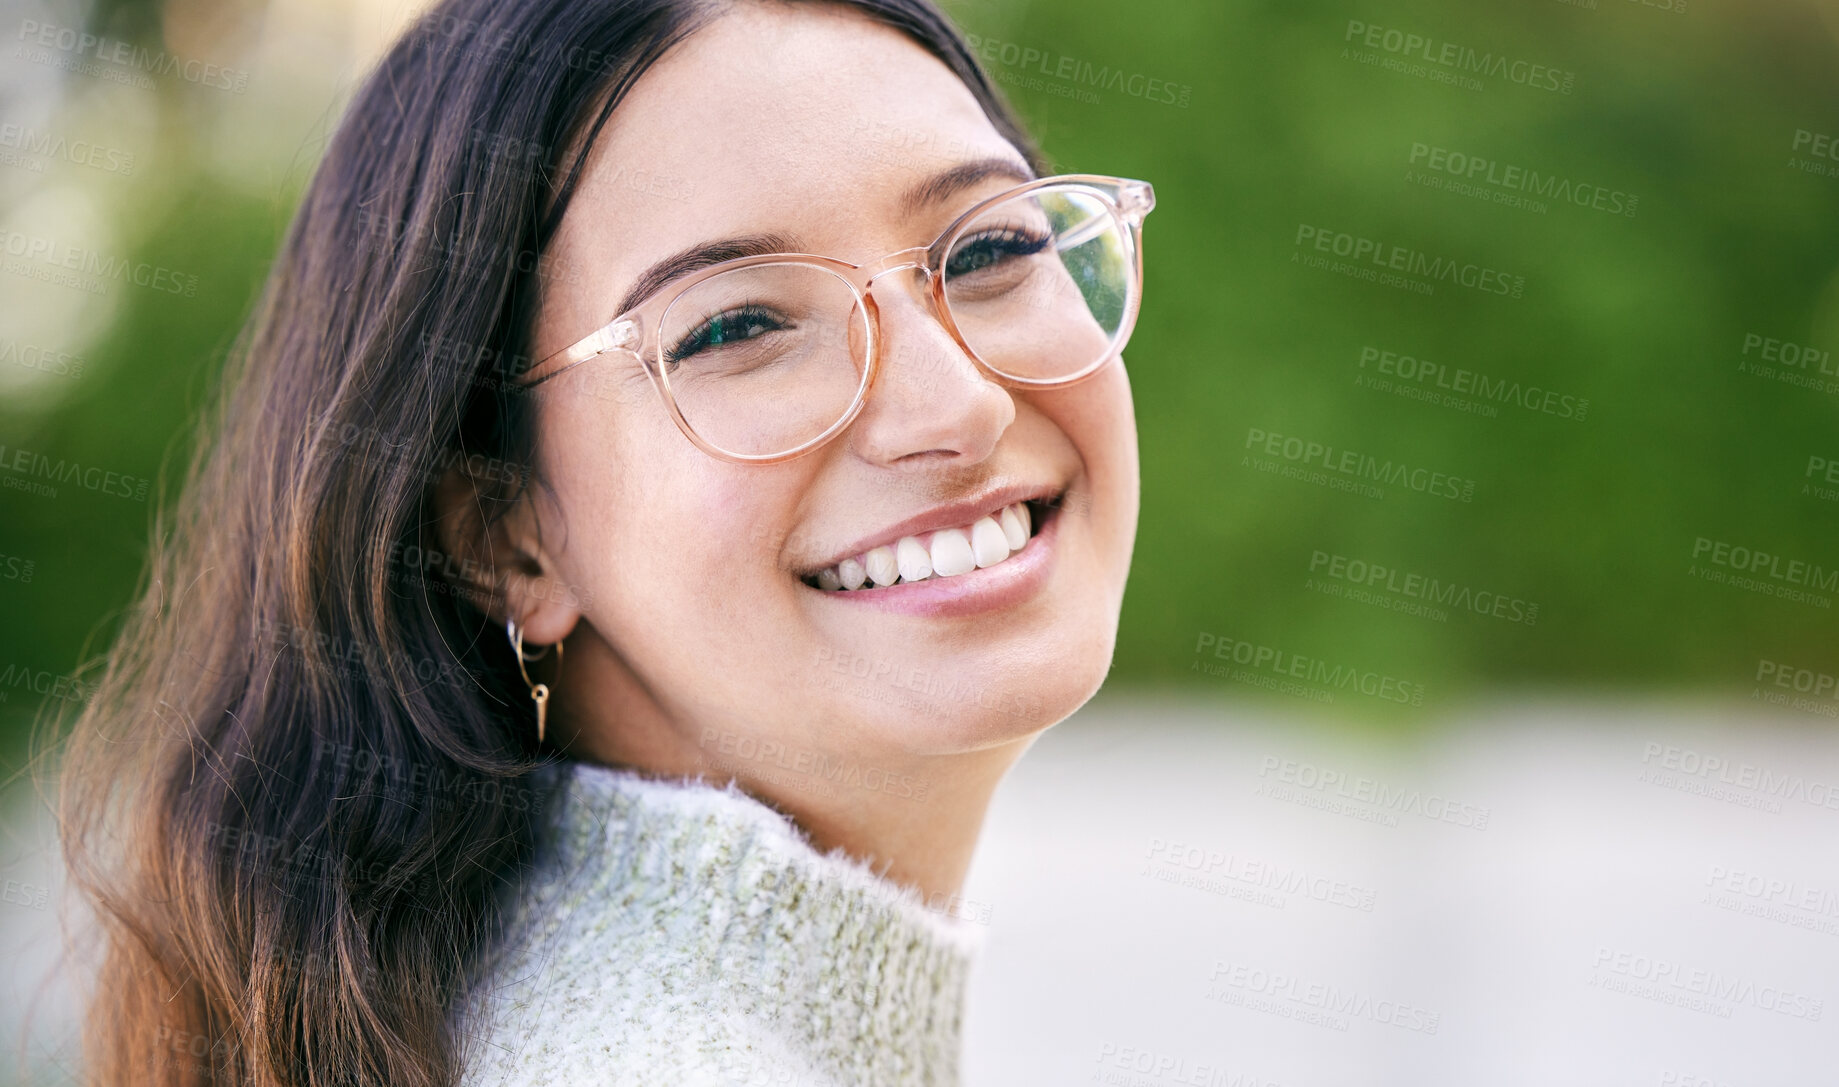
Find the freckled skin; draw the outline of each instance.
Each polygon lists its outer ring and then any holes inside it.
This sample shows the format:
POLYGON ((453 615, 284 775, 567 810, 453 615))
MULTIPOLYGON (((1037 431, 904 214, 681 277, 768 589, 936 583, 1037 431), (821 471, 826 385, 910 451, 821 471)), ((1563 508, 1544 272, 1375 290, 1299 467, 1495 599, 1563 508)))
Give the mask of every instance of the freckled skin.
MULTIPOLYGON (((1077 708, 1099 687, 1109 666, 1139 508, 1136 438, 1127 378, 1119 362, 1068 390, 1013 392, 985 379, 931 314, 915 273, 879 281, 883 374, 852 428, 816 453, 773 466, 732 464, 704 455, 681 435, 629 355, 609 353, 545 384, 538 398, 539 468, 555 488, 555 500, 535 499, 493 532, 493 550, 522 558, 502 603, 537 646, 566 638, 566 670, 554 687, 548 735, 576 758, 739 783, 794 816, 821 848, 839 845, 931 893, 958 889, 993 787, 1036 735, 1077 708), (997 479, 1069 487, 1052 570, 1040 592, 1012 609, 964 618, 921 618, 837 603, 797 579, 840 547, 997 479), (864 775, 841 784, 809 769, 815 756, 859 766, 864 775), (778 743, 778 759, 752 758, 755 743, 778 743)), ((658 259, 714 237, 772 232, 795 236, 805 250, 859 262, 929 241, 968 204, 1014 184, 1002 178, 918 212, 900 199, 910 186, 964 161, 1015 153, 950 70, 900 33, 825 6, 741 5, 687 40, 640 80, 602 135, 547 261, 571 272, 552 281, 537 323, 535 357, 561 349, 606 322, 639 273, 658 259), (631 185, 636 169, 672 184, 631 185)))

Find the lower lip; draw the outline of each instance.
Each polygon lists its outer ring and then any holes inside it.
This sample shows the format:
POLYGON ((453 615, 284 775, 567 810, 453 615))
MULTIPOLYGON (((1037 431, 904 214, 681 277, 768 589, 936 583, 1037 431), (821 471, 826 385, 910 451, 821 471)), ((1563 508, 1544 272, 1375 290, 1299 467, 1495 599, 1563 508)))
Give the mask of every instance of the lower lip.
POLYGON ((998 564, 949 578, 932 577, 921 581, 870 589, 826 591, 804 586, 827 599, 851 606, 868 606, 895 613, 928 617, 951 617, 981 614, 1013 607, 1035 595, 1045 583, 1052 569, 1061 510, 1055 509, 1044 521, 1022 549, 998 564))

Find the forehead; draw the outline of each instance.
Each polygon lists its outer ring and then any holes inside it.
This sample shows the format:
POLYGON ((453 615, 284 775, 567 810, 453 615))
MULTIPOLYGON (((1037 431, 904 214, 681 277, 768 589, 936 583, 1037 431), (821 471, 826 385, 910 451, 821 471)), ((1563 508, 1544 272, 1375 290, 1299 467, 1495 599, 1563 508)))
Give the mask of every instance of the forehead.
POLYGON ((692 183, 700 170, 712 178, 751 179, 753 185, 709 192, 705 213, 718 203, 739 204, 750 190, 778 191, 806 208, 815 198, 847 196, 892 171, 931 172, 958 159, 981 157, 1007 148, 970 92, 946 66, 905 35, 847 9, 823 3, 741 4, 695 33, 641 78, 615 115, 595 155, 598 167, 647 161, 692 183))
POLYGON ((553 335, 554 318, 566 319, 575 338, 613 315, 580 310, 582 296, 606 299, 655 260, 708 239, 770 232, 794 236, 808 249, 850 259, 928 242, 944 222, 917 218, 901 197, 913 184, 963 162, 997 156, 1023 160, 992 125, 973 95, 948 67, 907 36, 840 7, 821 3, 744 3, 715 19, 678 45, 636 83, 599 136, 548 259, 566 264, 568 289, 554 293, 540 325, 553 335))

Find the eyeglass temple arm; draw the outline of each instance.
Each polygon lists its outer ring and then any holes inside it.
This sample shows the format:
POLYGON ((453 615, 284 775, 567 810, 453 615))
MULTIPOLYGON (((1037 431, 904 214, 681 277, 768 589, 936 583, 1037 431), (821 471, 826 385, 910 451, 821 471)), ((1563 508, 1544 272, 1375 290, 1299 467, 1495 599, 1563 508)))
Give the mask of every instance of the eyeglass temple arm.
POLYGON ((612 349, 634 347, 636 325, 632 319, 621 319, 604 326, 577 343, 542 360, 532 370, 540 370, 559 360, 562 364, 528 383, 532 385, 539 384, 612 349))
POLYGON ((1111 225, 1104 217, 1095 216, 1063 233, 1055 236, 1054 241, 1056 249, 1063 250, 1073 248, 1084 243, 1101 234, 1111 225))
MULTIPOLYGON (((1057 249, 1064 250, 1080 245, 1104 232, 1109 225, 1102 216, 1093 216, 1062 234, 1056 236, 1054 240, 1057 249)), ((1131 190, 1119 209, 1128 223, 1133 227, 1139 225, 1142 219, 1154 205, 1153 196, 1146 191, 1142 192, 1131 190)), ((1141 188, 1147 190, 1147 184, 1141 188)))

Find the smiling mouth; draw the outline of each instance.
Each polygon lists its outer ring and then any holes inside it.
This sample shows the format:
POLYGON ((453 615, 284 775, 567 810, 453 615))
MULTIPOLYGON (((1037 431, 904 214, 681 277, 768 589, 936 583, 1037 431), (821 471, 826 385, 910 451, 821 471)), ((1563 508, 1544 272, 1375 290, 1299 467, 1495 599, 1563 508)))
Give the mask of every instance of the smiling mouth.
POLYGON ((1019 553, 1055 513, 1056 504, 1051 499, 1018 501, 964 525, 902 537, 893 544, 882 545, 799 579, 805 584, 825 592, 851 592, 954 577, 998 565, 1019 553))

